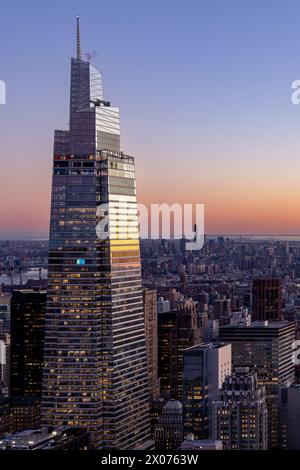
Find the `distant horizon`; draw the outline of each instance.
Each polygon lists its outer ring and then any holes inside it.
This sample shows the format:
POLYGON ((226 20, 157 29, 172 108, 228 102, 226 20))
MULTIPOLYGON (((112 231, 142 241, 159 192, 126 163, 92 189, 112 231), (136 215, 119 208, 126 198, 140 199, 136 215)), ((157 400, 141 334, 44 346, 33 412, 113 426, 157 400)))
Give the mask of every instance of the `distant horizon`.
MULTIPOLYGON (((266 238, 273 239, 286 240, 290 239, 290 241, 300 241, 300 234, 271 234, 265 233, 267 234, 252 233, 248 234, 238 233, 206 233, 204 237, 210 237, 215 238, 215 237, 238 238, 245 238, 268 239, 266 238)), ((0 242, 11 241, 49 241, 49 237, 38 236, 18 236, 14 235, 10 237, 8 236, 0 236, 0 242)), ((143 239, 141 240, 154 241, 159 241, 163 240, 172 241, 176 240, 179 241, 180 239, 169 238, 167 239, 162 238, 156 239, 152 239, 143 239)))

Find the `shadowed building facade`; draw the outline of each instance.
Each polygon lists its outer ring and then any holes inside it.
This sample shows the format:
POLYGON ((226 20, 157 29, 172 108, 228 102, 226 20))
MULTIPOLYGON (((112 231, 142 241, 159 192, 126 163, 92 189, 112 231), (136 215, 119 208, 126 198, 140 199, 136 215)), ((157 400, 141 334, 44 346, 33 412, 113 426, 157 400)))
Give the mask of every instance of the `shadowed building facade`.
POLYGON ((44 341, 45 315, 46 305, 46 291, 35 291, 28 289, 14 290, 11 301, 11 349, 10 380, 10 398, 35 398, 40 399, 42 392, 42 377, 43 363, 44 341))
POLYGON ((144 316, 145 326, 146 343, 148 367, 149 395, 150 400, 154 400, 160 397, 160 383, 158 377, 158 342, 157 319, 157 291, 154 289, 144 289, 143 292, 144 316))
POLYGON ((202 332, 197 321, 197 312, 194 303, 190 302, 183 302, 176 307, 179 309, 158 314, 158 351, 159 355, 158 364, 158 370, 161 388, 161 395, 165 398, 170 398, 182 400, 183 392, 183 361, 185 349, 201 343, 202 337, 202 332))
POLYGON ((252 304, 253 308, 252 315, 252 321, 281 320, 281 279, 273 279, 254 279, 252 287, 252 304))
POLYGON ((11 318, 10 373, 10 390, 9 394, 10 412, 12 431, 16 432, 20 430, 39 427, 40 423, 40 404, 42 392, 42 384, 44 353, 45 316, 46 306, 46 291, 41 291, 29 289, 14 290, 11 300, 11 318))

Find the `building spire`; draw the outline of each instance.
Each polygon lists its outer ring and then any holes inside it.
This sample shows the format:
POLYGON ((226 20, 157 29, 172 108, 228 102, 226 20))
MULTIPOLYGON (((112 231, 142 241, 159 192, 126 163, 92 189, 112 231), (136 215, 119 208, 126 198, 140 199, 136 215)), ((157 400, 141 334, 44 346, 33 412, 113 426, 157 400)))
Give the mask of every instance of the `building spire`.
POLYGON ((80 31, 79 16, 77 16, 77 58, 78 60, 82 60, 81 48, 80 39, 80 31))

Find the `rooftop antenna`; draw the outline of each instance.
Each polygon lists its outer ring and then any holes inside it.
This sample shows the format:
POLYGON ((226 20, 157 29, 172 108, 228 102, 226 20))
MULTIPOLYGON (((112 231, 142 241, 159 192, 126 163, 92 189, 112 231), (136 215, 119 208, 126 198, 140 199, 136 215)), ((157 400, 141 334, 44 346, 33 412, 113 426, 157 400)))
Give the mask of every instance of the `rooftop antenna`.
POLYGON ((79 16, 77 16, 77 60, 82 60, 81 46, 80 41, 80 29, 79 16))

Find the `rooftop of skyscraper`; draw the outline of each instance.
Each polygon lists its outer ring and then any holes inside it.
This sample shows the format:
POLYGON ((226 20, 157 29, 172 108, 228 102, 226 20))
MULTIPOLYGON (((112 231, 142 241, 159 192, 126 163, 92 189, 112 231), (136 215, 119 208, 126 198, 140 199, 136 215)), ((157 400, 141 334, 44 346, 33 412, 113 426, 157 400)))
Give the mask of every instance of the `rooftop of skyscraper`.
POLYGON ((86 434, 86 430, 78 428, 66 427, 60 427, 55 429, 42 428, 40 429, 27 429, 23 431, 3 437, 0 441, 0 450, 24 450, 53 449, 59 446, 64 442, 74 437, 86 434))
POLYGON ((187 351, 194 351, 203 350, 214 349, 218 349, 222 347, 227 346, 228 344, 224 342, 206 342, 208 343, 203 343, 192 346, 184 350, 187 351))
POLYGON ((292 324, 291 322, 287 321, 281 321, 277 320, 271 321, 268 320, 264 321, 255 321, 253 322, 249 325, 237 325, 233 326, 229 324, 227 325, 222 326, 221 329, 233 329, 231 328, 238 329, 242 329, 246 328, 249 329, 258 328, 279 329, 292 324))

